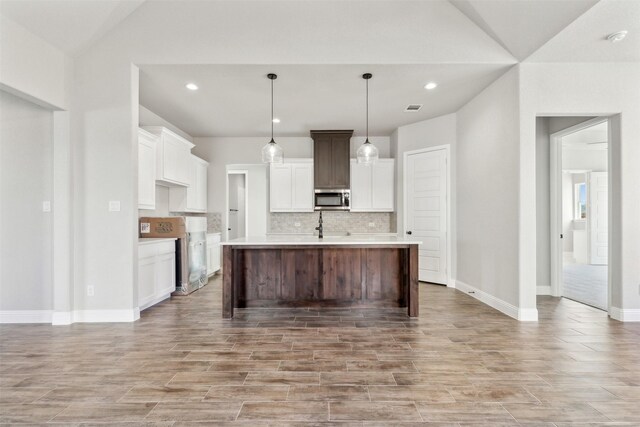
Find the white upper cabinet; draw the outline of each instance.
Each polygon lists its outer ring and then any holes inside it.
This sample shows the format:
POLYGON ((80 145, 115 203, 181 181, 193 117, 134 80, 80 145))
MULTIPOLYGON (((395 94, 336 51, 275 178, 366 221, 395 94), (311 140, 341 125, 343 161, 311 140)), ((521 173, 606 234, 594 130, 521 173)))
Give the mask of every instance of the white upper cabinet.
POLYGON ((174 187, 170 188, 169 197, 169 210, 172 212, 198 212, 203 213, 207 211, 207 176, 208 162, 194 155, 190 155, 188 171, 188 187, 174 187))
POLYGON ((173 187, 174 186, 188 186, 190 179, 190 164, 191 150, 194 146, 191 142, 164 127, 144 127, 144 129, 159 137, 157 147, 157 155, 156 176, 157 184, 173 187))
POLYGON ((373 165, 372 176, 372 184, 371 188, 372 196, 372 211, 394 211, 395 201, 395 161, 392 159, 380 159, 373 165))
POLYGON ((270 171, 270 212, 313 212, 313 163, 311 159, 292 159, 282 164, 271 164, 270 171))
POLYGON ((138 131, 138 209, 155 209, 156 159, 156 149, 158 137, 140 128, 138 131))
POLYGON ((379 159, 375 164, 371 165, 358 164, 356 160, 351 160, 351 212, 393 212, 395 204, 395 163, 394 159, 379 159))

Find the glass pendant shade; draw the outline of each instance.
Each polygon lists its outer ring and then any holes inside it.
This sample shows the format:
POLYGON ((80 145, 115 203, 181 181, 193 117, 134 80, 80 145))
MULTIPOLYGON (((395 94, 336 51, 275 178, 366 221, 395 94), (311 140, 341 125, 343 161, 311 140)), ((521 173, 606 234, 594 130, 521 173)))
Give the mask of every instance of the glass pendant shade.
POLYGON ((262 148, 262 163, 283 163, 284 158, 283 154, 283 150, 281 146, 279 146, 273 139, 262 148))
POLYGON ((283 163, 284 158, 283 151, 282 147, 277 144, 274 139, 274 127, 273 129, 274 121, 274 106, 273 83, 276 78, 277 80, 277 74, 271 73, 266 76, 271 80, 271 138, 270 142, 265 145, 262 149, 262 163, 283 163))
POLYGON ((368 138, 369 134, 369 97, 368 82, 372 77, 372 73, 366 73, 361 76, 366 82, 366 139, 364 143, 358 148, 357 153, 357 163, 361 164, 370 165, 374 164, 378 159, 379 155, 377 147, 370 142, 368 138))
POLYGON ((375 163, 378 159, 379 155, 377 147, 374 145, 367 139, 357 150, 357 162, 360 164, 367 164, 369 165, 375 163))

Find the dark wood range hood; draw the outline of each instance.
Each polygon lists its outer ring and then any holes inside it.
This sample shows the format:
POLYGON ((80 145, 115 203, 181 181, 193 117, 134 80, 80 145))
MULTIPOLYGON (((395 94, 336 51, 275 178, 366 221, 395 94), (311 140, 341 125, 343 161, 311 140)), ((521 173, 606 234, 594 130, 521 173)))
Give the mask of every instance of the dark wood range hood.
POLYGON ((310 133, 314 143, 314 186, 315 190, 350 190, 350 140, 354 130, 311 130, 310 133))

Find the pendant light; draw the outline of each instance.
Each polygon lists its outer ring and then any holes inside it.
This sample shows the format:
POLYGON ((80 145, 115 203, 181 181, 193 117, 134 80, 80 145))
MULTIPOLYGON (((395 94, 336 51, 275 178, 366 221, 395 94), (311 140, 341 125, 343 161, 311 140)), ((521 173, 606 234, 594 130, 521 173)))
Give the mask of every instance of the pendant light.
POLYGON ((262 149, 262 163, 283 163, 283 151, 282 147, 278 145, 275 141, 273 137, 273 132, 274 118, 273 107, 274 103, 273 88, 274 80, 277 79, 277 75, 272 73, 271 73, 266 76, 271 80, 271 138, 270 142, 265 145, 262 149))
POLYGON ((358 148, 357 153, 357 162, 361 164, 365 164, 370 165, 376 162, 379 156, 377 147, 370 142, 368 138, 369 134, 369 128, 368 130, 369 120, 369 92, 368 87, 369 81, 372 77, 372 74, 366 73, 361 76, 366 82, 366 139, 364 143, 358 148))

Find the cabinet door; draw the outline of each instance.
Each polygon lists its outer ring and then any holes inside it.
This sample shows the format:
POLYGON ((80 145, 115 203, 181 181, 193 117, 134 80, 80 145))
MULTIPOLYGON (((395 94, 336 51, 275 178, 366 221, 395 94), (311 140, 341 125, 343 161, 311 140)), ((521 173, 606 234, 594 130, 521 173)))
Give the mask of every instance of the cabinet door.
POLYGON ((274 212, 291 211, 292 207, 292 181, 291 164, 271 164, 270 171, 270 211, 274 212))
POLYGON ((372 172, 373 168, 371 165, 359 164, 355 161, 351 161, 351 211, 367 211, 371 209, 372 205, 372 172))
POLYGON ((156 286, 155 291, 157 297, 162 297, 175 291, 176 278, 175 273, 175 253, 163 254, 157 257, 156 266, 156 286))
POLYGON ((163 175, 161 179, 187 184, 188 180, 188 164, 185 163, 184 147, 181 143, 175 140, 170 135, 162 134, 163 154, 162 158, 163 168, 163 175))
POLYGON ((201 162, 198 162, 197 174, 197 178, 198 204, 198 210, 202 212, 206 212, 207 210, 207 165, 201 162))
POLYGON ((156 169, 156 145, 155 141, 151 141, 140 136, 138 146, 138 209, 155 209, 155 191, 156 169))
POLYGON ((139 259, 138 264, 138 306, 142 308, 153 301, 155 294, 155 283, 156 279, 155 270, 155 256, 148 257, 139 259))
POLYGON ((220 270, 221 266, 221 247, 220 243, 215 243, 212 247, 211 255, 212 271, 213 272, 220 270))
POLYGON ((293 189, 292 210, 296 212, 310 212, 314 211, 313 200, 314 185, 313 178, 314 173, 313 168, 313 163, 291 163, 292 173, 292 185, 293 189))
POLYGON ((198 172, 199 162, 192 156, 190 159, 188 171, 189 178, 188 179, 188 186, 186 189, 186 211, 199 211, 199 187, 198 172))
POLYGON ((316 188, 333 188, 332 177, 332 166, 331 143, 331 135, 314 135, 314 156, 313 160, 316 165, 314 176, 314 180, 316 188))
POLYGON ((331 148, 332 181, 332 188, 345 189, 350 188, 350 176, 349 172, 350 152, 350 136, 344 135, 332 135, 331 148))
POLYGON ((207 243, 207 275, 209 276, 214 273, 213 266, 213 248, 214 244, 210 243, 207 243))
POLYGON ((380 160, 373 165, 371 190, 372 188, 372 210, 377 211, 393 211, 395 203, 395 164, 393 160, 380 160))

